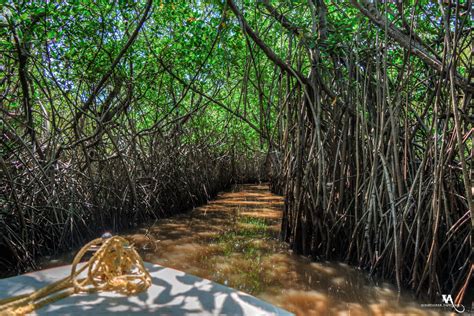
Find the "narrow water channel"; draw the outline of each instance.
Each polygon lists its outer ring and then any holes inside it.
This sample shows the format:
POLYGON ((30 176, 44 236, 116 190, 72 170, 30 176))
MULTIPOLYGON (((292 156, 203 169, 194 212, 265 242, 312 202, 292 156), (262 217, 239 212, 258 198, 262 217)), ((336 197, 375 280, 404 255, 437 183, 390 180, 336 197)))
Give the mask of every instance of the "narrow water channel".
MULTIPOLYGON (((441 315, 440 313, 423 308, 407 295, 399 298, 393 285, 382 283, 377 284, 364 273, 343 263, 313 262, 303 257, 292 254, 286 245, 278 240, 284 198, 270 193, 267 185, 235 185, 232 190, 221 194, 207 205, 193 209, 192 211, 145 226, 125 235, 136 246, 145 261, 173 268, 241 290, 299 315, 441 315)), ((43 268, 61 263, 54 260, 43 264, 43 268)))

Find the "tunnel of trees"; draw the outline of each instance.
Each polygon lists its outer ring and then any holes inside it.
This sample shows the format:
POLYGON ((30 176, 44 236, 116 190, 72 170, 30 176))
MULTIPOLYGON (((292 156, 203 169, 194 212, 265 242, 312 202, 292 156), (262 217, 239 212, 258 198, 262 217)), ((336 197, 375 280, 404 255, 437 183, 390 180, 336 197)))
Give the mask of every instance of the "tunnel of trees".
POLYGON ((420 294, 463 293, 473 271, 471 259, 474 222, 472 192, 473 120, 472 1, 419 0, 408 6, 400 1, 332 0, 94 1, 86 0, 50 1, 0 1, 0 268, 9 275, 34 268, 38 257, 76 247, 105 229, 118 230, 176 213, 202 203, 233 182, 269 180, 273 191, 286 196, 281 236, 296 252, 318 260, 343 260, 420 294))

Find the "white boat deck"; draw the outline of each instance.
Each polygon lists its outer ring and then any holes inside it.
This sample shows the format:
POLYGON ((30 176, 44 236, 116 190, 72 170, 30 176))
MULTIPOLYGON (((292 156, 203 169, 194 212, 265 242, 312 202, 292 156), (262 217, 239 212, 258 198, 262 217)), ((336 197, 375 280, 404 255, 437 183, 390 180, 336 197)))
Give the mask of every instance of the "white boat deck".
MULTIPOLYGON (((208 280, 196 277, 177 270, 157 265, 146 263, 146 267, 151 274, 153 283, 147 292, 130 297, 108 292, 92 294, 77 294, 45 306, 36 311, 36 315, 113 315, 117 314, 128 315, 156 314, 163 315, 293 315, 288 312, 247 294, 213 282, 208 280)), ((27 293, 56 281, 70 274, 70 266, 58 267, 0 280, 0 298, 4 298, 27 293)))

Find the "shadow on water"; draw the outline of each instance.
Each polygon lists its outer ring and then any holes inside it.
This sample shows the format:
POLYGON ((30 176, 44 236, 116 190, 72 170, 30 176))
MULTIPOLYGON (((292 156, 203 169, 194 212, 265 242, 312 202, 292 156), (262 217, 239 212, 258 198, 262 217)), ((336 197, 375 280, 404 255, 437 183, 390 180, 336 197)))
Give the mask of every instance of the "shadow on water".
MULTIPOLYGON (((422 307, 407 295, 399 297, 394 287, 386 283, 377 284, 361 271, 342 263, 335 262, 312 262, 306 258, 292 254, 286 245, 278 240, 282 211, 284 204, 282 197, 271 194, 266 185, 240 185, 234 187, 232 191, 221 194, 208 204, 171 218, 161 220, 151 226, 139 228, 125 235, 139 250, 144 260, 189 273, 245 292, 299 315, 439 315, 438 311, 433 311, 422 307)), ((192 296, 197 294, 190 290, 186 295, 192 296)), ((60 259, 59 263, 49 262, 46 266, 62 263, 60 259)), ((160 295, 171 295, 165 291, 160 295)))

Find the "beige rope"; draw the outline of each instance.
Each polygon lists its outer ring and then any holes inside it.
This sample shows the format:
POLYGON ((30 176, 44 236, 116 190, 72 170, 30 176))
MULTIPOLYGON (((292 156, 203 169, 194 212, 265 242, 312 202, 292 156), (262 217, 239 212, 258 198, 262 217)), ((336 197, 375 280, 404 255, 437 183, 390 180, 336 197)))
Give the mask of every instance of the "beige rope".
POLYGON ((73 294, 83 292, 90 293, 102 291, 111 291, 127 295, 133 295, 147 289, 151 284, 151 277, 146 269, 140 256, 124 237, 115 236, 107 239, 99 238, 91 241, 82 248, 75 257, 72 264, 71 274, 67 277, 44 287, 29 294, 17 296, 0 300, 0 315, 24 315, 42 307, 48 304, 69 296, 73 294), (78 269, 77 266, 86 252, 100 245, 100 247, 86 264, 78 269), (87 276, 79 280, 78 276, 87 269, 87 276))

